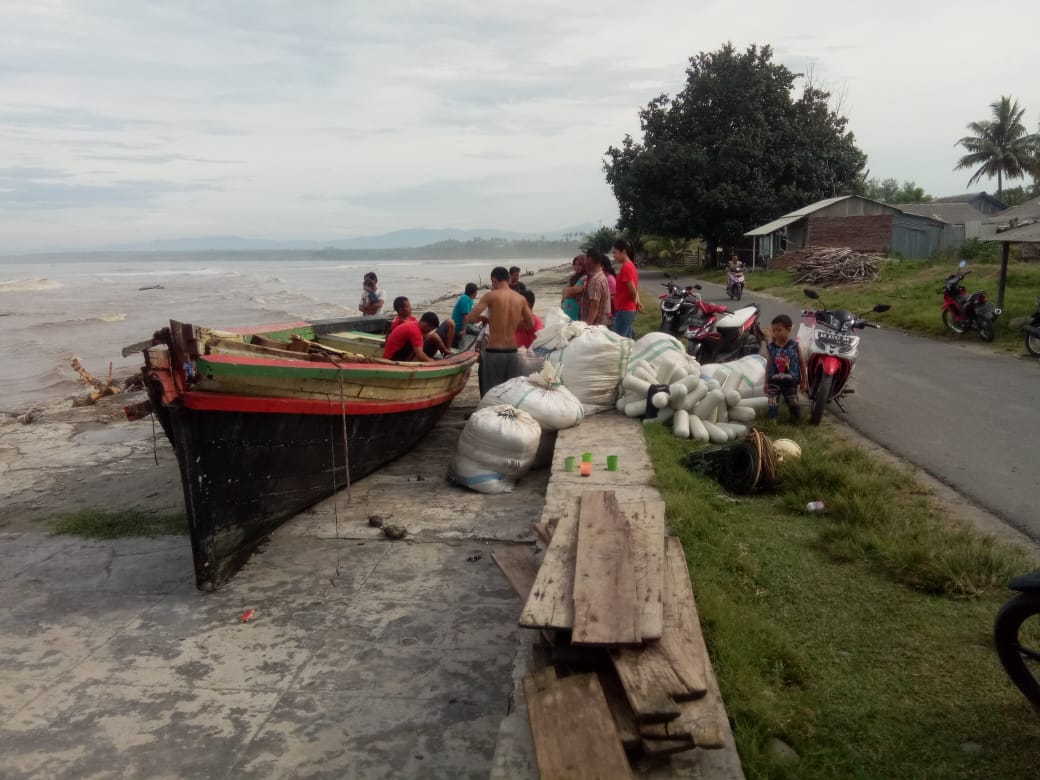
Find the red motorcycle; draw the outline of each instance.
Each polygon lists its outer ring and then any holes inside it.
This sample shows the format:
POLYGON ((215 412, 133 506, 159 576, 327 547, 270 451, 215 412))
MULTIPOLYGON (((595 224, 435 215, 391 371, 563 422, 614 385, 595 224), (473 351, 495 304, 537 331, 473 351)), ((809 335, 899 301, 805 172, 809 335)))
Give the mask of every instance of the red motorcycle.
MULTIPOLYGON (((944 283, 942 316, 944 324, 955 333, 962 334, 970 330, 976 330, 983 341, 992 342, 995 337, 995 319, 1003 312, 989 303, 985 291, 977 291, 968 296, 966 289, 961 283, 971 271, 962 270, 947 277, 944 283)), ((959 265, 959 269, 964 269, 967 264, 963 259, 959 265)))
POLYGON ((759 325, 760 311, 758 304, 753 304, 731 311, 724 305, 698 300, 686 323, 685 337, 688 343, 686 352, 702 363, 720 363, 738 359, 744 356, 759 353, 765 340, 764 335, 759 325))

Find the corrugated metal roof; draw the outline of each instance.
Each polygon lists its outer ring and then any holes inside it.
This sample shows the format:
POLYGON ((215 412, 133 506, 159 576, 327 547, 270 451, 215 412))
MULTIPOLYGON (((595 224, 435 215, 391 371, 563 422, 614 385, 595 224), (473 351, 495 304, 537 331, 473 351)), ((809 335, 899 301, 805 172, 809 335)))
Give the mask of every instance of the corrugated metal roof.
POLYGON ((988 216, 968 203, 951 202, 949 203, 902 204, 896 204, 896 207, 905 213, 927 217, 951 224, 966 224, 970 222, 979 222, 988 216))
POLYGON ((934 203, 969 203, 979 200, 984 200, 1001 209, 1006 208, 1006 205, 996 197, 983 191, 974 193, 967 193, 959 195, 939 197, 933 200, 934 203))
POLYGON ((798 210, 788 213, 773 221, 745 233, 746 236, 768 235, 802 218, 836 203, 854 196, 841 196, 834 198, 826 199, 815 202, 798 210))
POLYGON ((1002 232, 990 237, 981 238, 982 241, 995 242, 1022 243, 1040 243, 1040 222, 1035 222, 1023 226, 1002 232))
POLYGON ((987 216, 984 221, 991 224, 1009 224, 1013 219, 1026 220, 1040 219, 1040 196, 1000 212, 987 216))

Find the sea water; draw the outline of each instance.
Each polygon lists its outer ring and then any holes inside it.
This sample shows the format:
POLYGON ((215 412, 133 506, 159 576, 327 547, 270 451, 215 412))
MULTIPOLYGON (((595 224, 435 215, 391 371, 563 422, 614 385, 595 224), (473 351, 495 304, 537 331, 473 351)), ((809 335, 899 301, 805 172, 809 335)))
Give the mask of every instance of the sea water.
POLYGON ((142 365, 140 352, 123 359, 121 347, 145 340, 172 319, 220 329, 357 315, 364 272, 375 271, 386 298, 385 312, 390 312, 394 296, 409 296, 417 313, 422 312, 422 303, 461 293, 467 282, 488 283, 492 267, 516 265, 528 271, 565 263, 567 258, 527 260, 374 260, 330 258, 311 252, 208 252, 0 257, 0 412, 22 412, 36 404, 50 405, 85 391, 70 363, 75 356, 93 375, 106 378, 110 364, 116 376, 127 376, 142 365))

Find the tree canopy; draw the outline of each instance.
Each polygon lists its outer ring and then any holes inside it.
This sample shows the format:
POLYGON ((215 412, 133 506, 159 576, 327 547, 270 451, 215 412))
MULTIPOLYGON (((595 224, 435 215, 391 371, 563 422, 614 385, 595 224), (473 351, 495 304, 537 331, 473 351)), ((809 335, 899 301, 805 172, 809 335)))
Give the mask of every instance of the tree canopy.
POLYGON ((904 181, 901 186, 894 177, 881 180, 872 177, 864 182, 858 194, 888 204, 915 203, 930 203, 934 197, 926 193, 924 189, 911 180, 904 181))
POLYGON ((969 123, 967 127, 974 135, 964 136, 955 143, 961 146, 969 153, 960 158, 954 169, 977 168, 968 182, 969 186, 983 177, 997 176, 999 199, 1003 192, 1003 179, 1021 178, 1028 173, 1040 178, 1040 134, 1029 134, 1022 122, 1025 110, 1009 96, 1002 96, 999 101, 990 104, 992 119, 969 123))
POLYGON ((620 229, 671 236, 702 236, 710 247, 736 242, 747 230, 814 201, 854 191, 867 160, 846 128, 847 120, 828 106, 829 94, 808 82, 796 96, 794 83, 800 76, 772 60, 772 48, 752 45, 741 53, 728 43, 719 50, 690 58, 685 88, 672 99, 662 93, 639 112, 643 142, 626 135, 620 147, 609 147, 605 164, 606 177, 618 202, 620 229))

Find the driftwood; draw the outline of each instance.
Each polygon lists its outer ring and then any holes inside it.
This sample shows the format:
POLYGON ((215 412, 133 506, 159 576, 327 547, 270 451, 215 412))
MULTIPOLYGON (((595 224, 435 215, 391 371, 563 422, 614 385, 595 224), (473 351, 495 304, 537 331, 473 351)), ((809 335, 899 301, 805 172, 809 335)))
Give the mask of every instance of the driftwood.
POLYGON ((86 394, 73 400, 73 406, 93 405, 99 398, 123 392, 121 386, 113 379, 111 362, 109 368, 107 381, 100 380, 88 372, 82 365, 78 357, 72 357, 71 367, 78 373, 85 384, 92 389, 86 394))
POLYGON ((883 256, 877 252, 859 251, 848 248, 811 247, 788 252, 780 259, 790 271, 796 284, 808 284, 824 286, 859 283, 876 279, 883 256))

